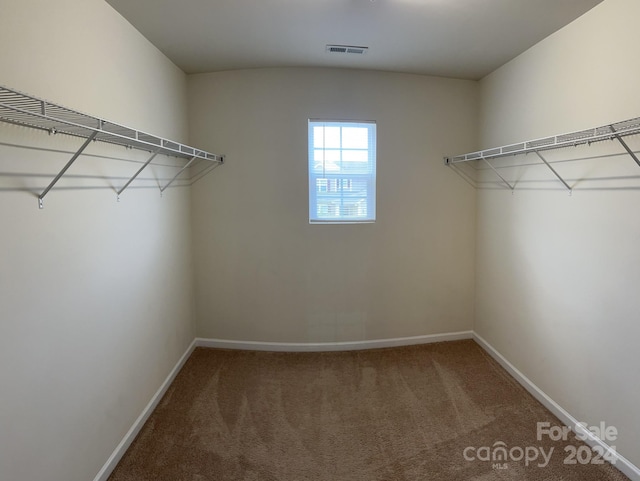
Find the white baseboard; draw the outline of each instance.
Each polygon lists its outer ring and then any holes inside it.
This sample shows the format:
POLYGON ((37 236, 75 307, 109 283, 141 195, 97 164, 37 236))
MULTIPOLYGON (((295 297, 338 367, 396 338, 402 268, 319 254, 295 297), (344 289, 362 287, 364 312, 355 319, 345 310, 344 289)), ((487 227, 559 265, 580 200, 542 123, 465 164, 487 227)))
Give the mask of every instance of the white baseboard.
POLYGON ((225 340, 219 339, 196 338, 196 347, 202 347, 245 350, 284 352, 316 352, 360 350, 413 345, 469 339, 473 339, 473 331, 463 331, 459 332, 387 339, 339 342, 305 343, 291 343, 225 340))
MULTIPOLYGON (((563 423, 574 431, 579 422, 570 414, 552 399, 529 379, 483 338, 474 332, 473 339, 493 358, 506 370, 535 398, 558 418, 563 423)), ((640 481, 640 469, 621 455, 611 449, 609 445, 595 436, 591 432, 587 432, 588 437, 584 442, 592 447, 599 446, 611 455, 615 461, 614 466, 633 481, 640 481)))
POLYGON ((196 346, 195 338, 160 387, 116 448, 105 464, 95 477, 93 481, 106 481, 142 428, 149 417, 155 409, 173 381, 185 363, 192 353, 196 346))

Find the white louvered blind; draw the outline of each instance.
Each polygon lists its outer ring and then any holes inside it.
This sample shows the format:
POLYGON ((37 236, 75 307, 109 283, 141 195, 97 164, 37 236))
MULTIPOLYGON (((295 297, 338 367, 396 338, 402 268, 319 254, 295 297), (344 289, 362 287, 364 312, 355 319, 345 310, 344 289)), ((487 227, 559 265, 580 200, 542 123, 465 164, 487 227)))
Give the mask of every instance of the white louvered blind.
POLYGON ((309 140, 308 160, 309 164, 309 223, 370 223, 376 220, 376 122, 349 122, 309 120, 308 132, 309 140))

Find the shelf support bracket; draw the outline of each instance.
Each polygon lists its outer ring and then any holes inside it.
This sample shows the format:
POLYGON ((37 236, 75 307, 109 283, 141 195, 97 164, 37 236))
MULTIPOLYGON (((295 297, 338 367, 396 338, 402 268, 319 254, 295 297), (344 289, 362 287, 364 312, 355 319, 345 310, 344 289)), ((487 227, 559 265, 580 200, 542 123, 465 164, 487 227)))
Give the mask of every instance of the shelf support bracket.
POLYGON ((628 145, 616 131, 613 126, 610 125, 609 127, 612 132, 614 133, 614 137, 617 139, 627 152, 638 165, 639 167, 640 165, 640 160, 628 145))
POLYGON ((514 191, 515 187, 510 184, 498 171, 485 157, 482 157, 482 159, 494 172, 508 187, 512 192, 514 191))
POLYGON ((160 188, 160 192, 162 193, 191 165, 198 157, 194 156, 183 166, 180 170, 165 186, 160 188))
POLYGON ((127 188, 137 177, 154 159, 159 153, 160 149, 157 149, 150 157, 140 168, 129 180, 117 193, 117 198, 119 202, 120 196, 127 188))
POLYGON ((86 140, 83 144, 79 149, 67 163, 58 174, 46 188, 38 197, 39 208, 43 210, 43 199, 77 159, 90 143, 94 140, 98 133, 98 131, 94 131, 86 140))
POLYGON ((562 183, 567 189, 570 195, 572 193, 572 189, 567 183, 558 173, 549 163, 540 153, 540 152, 536 150, 535 153, 562 183))

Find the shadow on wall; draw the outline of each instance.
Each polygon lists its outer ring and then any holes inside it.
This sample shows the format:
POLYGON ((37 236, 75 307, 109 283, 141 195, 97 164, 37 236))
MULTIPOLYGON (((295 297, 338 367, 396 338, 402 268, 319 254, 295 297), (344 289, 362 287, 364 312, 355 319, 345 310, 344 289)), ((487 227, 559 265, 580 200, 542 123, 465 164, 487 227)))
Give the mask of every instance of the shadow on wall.
MULTIPOLYGON (((161 191, 167 188, 183 187, 191 185, 205 176, 221 164, 212 164, 202 161, 196 162, 182 173, 185 161, 164 156, 150 164, 146 170, 142 171, 147 161, 141 159, 125 158, 114 155, 83 153, 77 157, 77 161, 70 162, 77 151, 70 150, 47 148, 21 143, 0 142, 0 154, 7 153, 0 156, 0 192, 24 192, 38 199, 49 186, 54 190, 110 190, 117 194, 122 193, 124 189, 157 189, 161 191), (11 167, 20 166, 24 168, 26 163, 32 171, 14 171, 11 167), (67 166, 72 173, 65 172, 67 166), (34 151, 38 153, 37 157, 33 156, 34 151), (59 174, 64 174, 56 181, 59 174)), ((115 147, 108 146, 112 151, 115 147)))

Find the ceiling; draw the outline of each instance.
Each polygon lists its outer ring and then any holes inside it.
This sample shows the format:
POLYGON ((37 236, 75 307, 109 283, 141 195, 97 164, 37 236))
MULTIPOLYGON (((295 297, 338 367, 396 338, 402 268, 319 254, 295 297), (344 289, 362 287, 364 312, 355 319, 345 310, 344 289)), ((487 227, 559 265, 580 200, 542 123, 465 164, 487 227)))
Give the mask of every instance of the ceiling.
POLYGON ((186 73, 196 73, 235 69, 270 67, 313 66, 361 68, 422 74, 469 79, 480 79, 519 54, 597 5, 603 0, 106 0, 126 19, 186 73), (327 43, 370 47, 365 54, 334 54, 326 52, 327 43))

